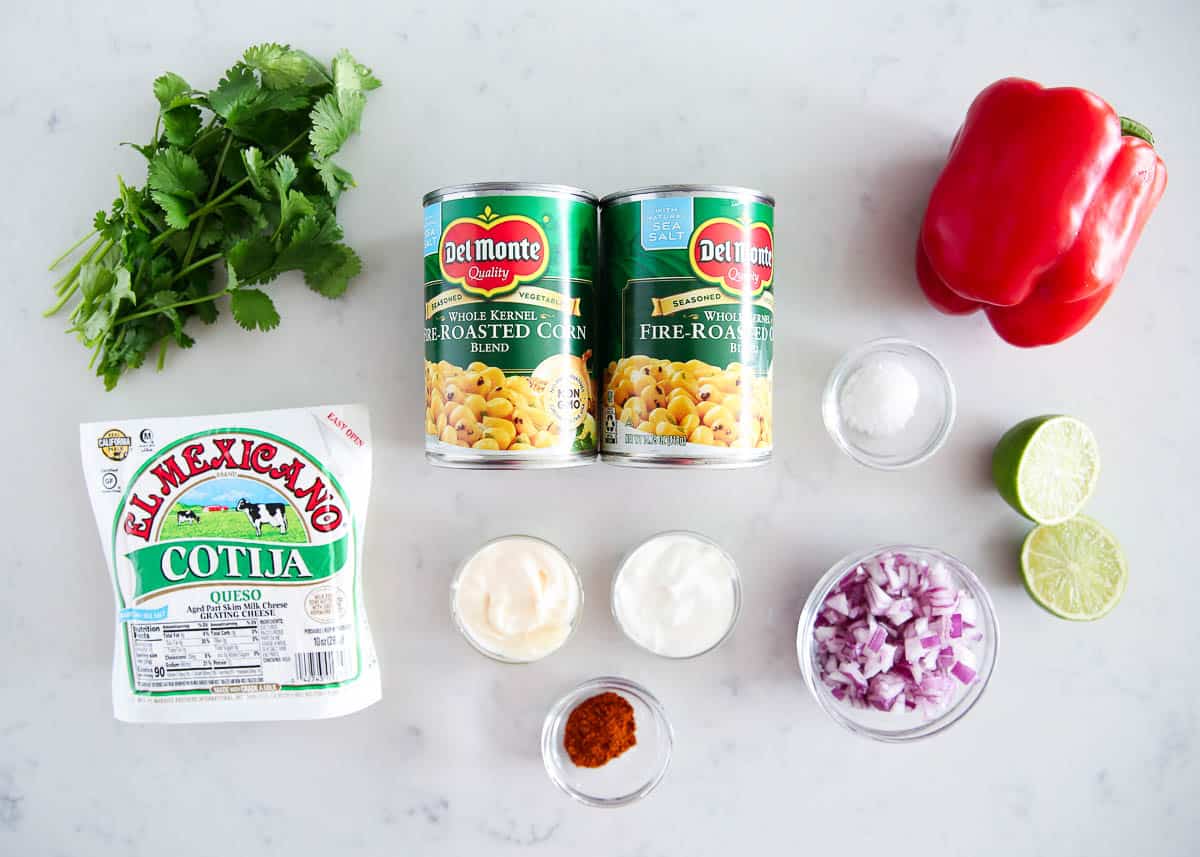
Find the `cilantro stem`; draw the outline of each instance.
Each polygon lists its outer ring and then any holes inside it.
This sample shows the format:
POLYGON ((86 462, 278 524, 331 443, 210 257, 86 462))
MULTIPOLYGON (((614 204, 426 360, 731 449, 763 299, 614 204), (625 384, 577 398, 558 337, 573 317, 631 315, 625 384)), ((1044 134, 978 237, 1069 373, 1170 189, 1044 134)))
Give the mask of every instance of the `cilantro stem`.
POLYGON ((79 274, 84 264, 88 263, 99 251, 98 261, 102 260, 112 248, 114 242, 110 239, 99 239, 84 255, 76 264, 54 287, 59 296, 55 304, 43 313, 43 317, 50 317, 59 311, 76 291, 79 285, 79 274))
POLYGON ((99 230, 95 229, 81 238, 66 250, 50 264, 48 270, 53 271, 59 264, 90 239, 94 236, 98 234, 99 230))
MULTIPOLYGON (((245 177, 232 185, 221 194, 211 200, 189 215, 189 223, 198 217, 206 215, 217 209, 227 199, 250 181, 249 177, 245 177)), ((264 161, 263 166, 268 166, 294 146, 308 136, 308 132, 302 132, 273 155, 264 161)), ((173 235, 181 230, 171 228, 161 233, 151 242, 151 246, 156 248, 173 235)))
POLYGON ((42 313, 43 317, 48 318, 54 315, 61 310, 74 293, 75 289, 73 288, 67 291, 49 308, 42 313))
POLYGON ((160 347, 155 370, 160 372, 163 370, 165 363, 165 358, 168 348, 170 340, 164 336, 160 347))
POLYGON ((159 314, 167 310, 216 300, 232 292, 228 287, 217 292, 197 298, 180 301, 163 306, 138 312, 118 318, 114 321, 114 325, 123 324, 127 322, 159 314))
POLYGON ((173 275, 168 284, 172 284, 187 275, 196 270, 204 267, 222 258, 224 254, 218 252, 194 262, 173 275))
MULTIPOLYGON (((217 205, 225 200, 250 181, 248 175, 235 183, 220 195, 208 202, 189 216, 189 221, 214 209, 217 205)), ((264 162, 263 167, 268 166, 284 154, 291 148, 309 136, 307 131, 297 136, 264 162)))
POLYGON ((54 284, 53 289, 58 294, 62 293, 78 275, 83 266, 91 260, 95 254, 105 243, 105 239, 98 239, 83 255, 68 272, 54 284))
POLYGON ((208 124, 196 137, 191 144, 188 145, 185 151, 191 152, 194 148, 214 134, 227 133, 222 129, 215 129, 216 119, 215 116, 208 124))
MULTIPOLYGON (((194 254, 208 214, 206 213, 197 220, 185 255, 181 263, 184 269, 173 278, 172 282, 191 270, 188 266, 194 254)), ((233 140, 233 134, 227 134, 206 198, 206 203, 213 195, 220 180, 225 161, 233 140)))
POLYGON ((43 312, 43 317, 48 318, 58 313, 72 296, 77 289, 73 287, 66 291, 52 306, 43 312))

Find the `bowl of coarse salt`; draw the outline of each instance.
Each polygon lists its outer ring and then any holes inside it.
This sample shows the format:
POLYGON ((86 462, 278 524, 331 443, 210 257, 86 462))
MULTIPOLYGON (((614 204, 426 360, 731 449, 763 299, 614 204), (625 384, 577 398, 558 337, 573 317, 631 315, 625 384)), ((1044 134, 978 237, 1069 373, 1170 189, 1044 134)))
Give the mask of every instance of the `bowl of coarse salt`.
POLYGON ((825 386, 822 403, 822 415, 828 432, 840 449, 856 461, 873 468, 888 470, 910 467, 926 460, 944 445, 956 416, 956 396, 952 380, 944 364, 928 349, 904 338, 883 338, 868 342, 848 352, 833 369, 825 386))

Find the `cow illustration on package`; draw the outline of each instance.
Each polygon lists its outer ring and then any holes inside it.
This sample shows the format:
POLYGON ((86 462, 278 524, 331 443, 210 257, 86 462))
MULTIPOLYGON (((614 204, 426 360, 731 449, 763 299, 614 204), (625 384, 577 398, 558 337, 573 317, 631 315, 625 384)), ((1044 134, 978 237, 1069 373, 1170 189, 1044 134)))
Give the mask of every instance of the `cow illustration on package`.
POLYGON ((281 535, 287 534, 286 503, 251 503, 243 498, 239 500, 236 509, 245 512, 258 537, 262 537, 262 526, 266 524, 276 527, 281 535))

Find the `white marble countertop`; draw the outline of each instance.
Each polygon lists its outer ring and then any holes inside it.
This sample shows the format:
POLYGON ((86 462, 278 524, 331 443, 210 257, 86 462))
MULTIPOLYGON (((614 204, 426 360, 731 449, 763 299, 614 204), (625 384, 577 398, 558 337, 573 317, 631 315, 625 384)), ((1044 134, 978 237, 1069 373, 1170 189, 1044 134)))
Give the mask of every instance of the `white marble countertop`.
POLYGON ((1200 122, 1196 98, 1200 5, 1183 2, 946 2, 805 4, 460 2, 328 4, 94 2, 9 4, 0 38, 1 356, 11 387, 2 437, 5 518, 17 533, 0 586, 0 853, 7 855, 554 854, 660 857, 769 853, 1048 855, 1197 854, 1200 838, 1192 816, 1200 785, 1200 703, 1195 685, 1200 576, 1186 559, 1195 528, 1197 399, 1200 122), (426 466, 420 448, 420 194, 443 183, 501 177, 567 182, 600 192, 670 180, 759 186, 778 196, 777 458, 768 468, 741 472, 632 472, 599 465, 564 474, 444 472, 426 466), (365 580, 384 673, 384 701, 340 721, 163 728, 117 724, 110 713, 111 595, 80 474, 76 423, 109 417, 222 412, 356 399, 370 403, 377 448, 365 580), (362 185, 344 200, 346 231, 369 268, 344 300, 329 304, 291 278, 274 286, 284 321, 272 335, 243 333, 226 319, 160 374, 141 370, 109 395, 86 373, 84 351, 39 314, 50 295, 45 263, 113 198, 117 171, 140 183, 138 156, 116 145, 152 126, 151 79, 169 67, 197 83, 212 82, 250 42, 288 40, 324 58, 346 45, 385 80, 346 159, 362 185), (1002 345, 979 319, 948 319, 923 304, 910 269, 915 228, 938 162, 973 95, 1006 74, 1087 86, 1154 128, 1172 180, 1112 303, 1083 334, 1053 349, 1024 352, 1002 345), (997 671, 978 708, 953 730, 915 746, 883 746, 842 732, 802 687, 794 656, 795 619, 813 582, 837 557, 886 540, 935 544, 976 567, 995 598, 1003 631, 997 671), (986 455, 1001 431, 1020 418, 1046 411, 1075 413, 1095 428, 1106 466, 1089 511, 1122 538, 1132 570, 1125 601, 1102 623, 1078 626, 1051 618, 1024 595, 1015 562, 1025 527, 989 487, 986 455), (960 390, 960 418, 946 449, 914 472, 869 472, 839 454, 822 430, 819 389, 838 354, 863 340, 890 333, 930 344, 948 363, 960 390), (581 630, 562 653, 534 667, 508 668, 481 658, 458 637, 446 613, 449 573, 483 539, 517 530, 557 541, 580 565, 589 595, 581 630), (640 804, 613 813, 582 808, 555 790, 541 768, 537 732, 548 705, 575 682, 609 672, 646 683, 666 705, 678 733, 673 766, 659 790, 640 804), (609 617, 607 589, 615 559, 646 534, 686 525, 720 539, 743 566, 747 601, 735 638, 715 655, 682 664, 653 659, 622 638, 609 617), (318 337, 319 348, 294 371, 246 380, 244 358, 295 365, 299 341, 318 337))

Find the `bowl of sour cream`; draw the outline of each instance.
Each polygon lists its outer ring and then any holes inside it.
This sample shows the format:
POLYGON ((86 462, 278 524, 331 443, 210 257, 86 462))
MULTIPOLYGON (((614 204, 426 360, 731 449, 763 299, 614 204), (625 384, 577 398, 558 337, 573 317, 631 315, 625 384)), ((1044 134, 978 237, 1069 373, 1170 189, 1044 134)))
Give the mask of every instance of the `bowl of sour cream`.
POLYGON ((547 541, 528 535, 508 535, 487 542, 463 562, 451 583, 451 613, 456 625, 466 640, 482 654, 504 663, 528 663, 542 659, 561 648, 573 633, 580 617, 583 601, 583 587, 578 571, 562 551, 547 541))
POLYGON ((671 531, 654 535, 633 549, 619 565, 612 583, 612 611, 616 623, 630 640, 650 652, 666 658, 683 659, 697 657, 715 649, 731 635, 741 610, 742 588, 739 570, 731 556, 711 539, 690 531, 671 531))

